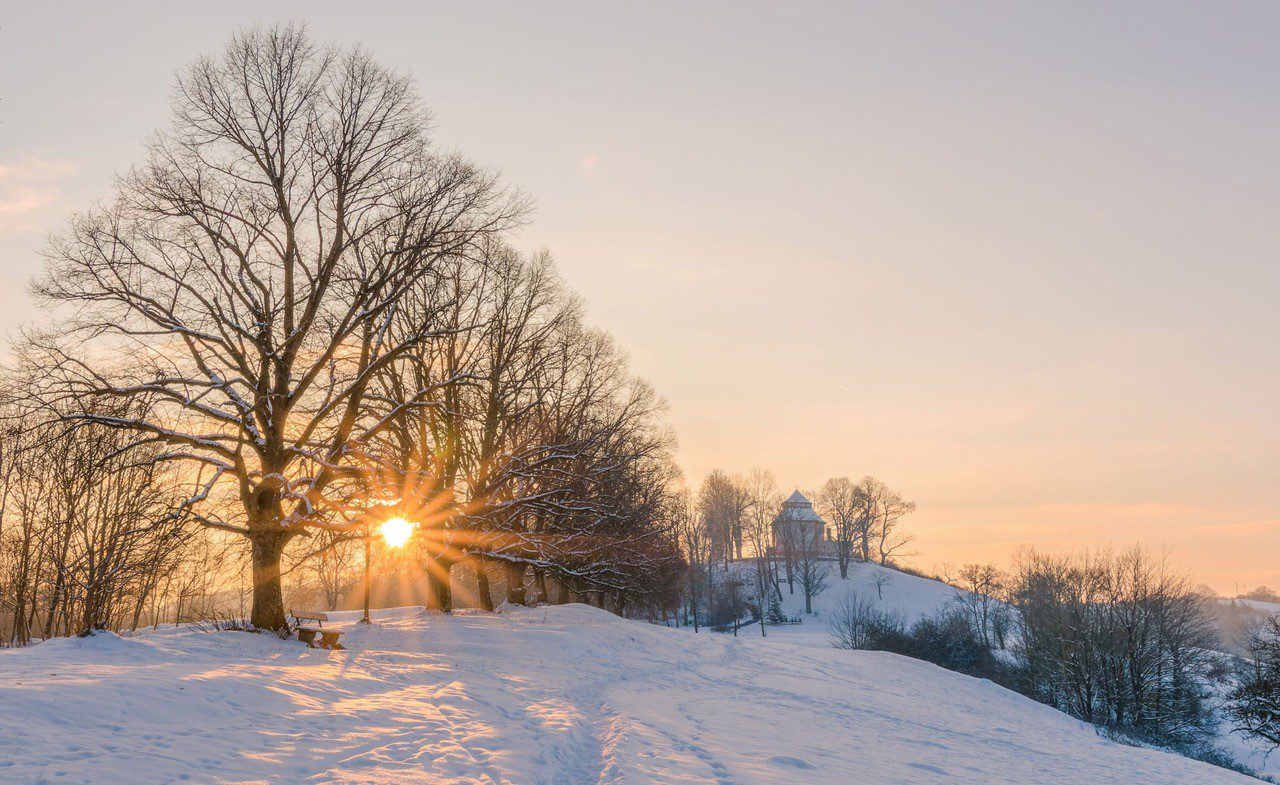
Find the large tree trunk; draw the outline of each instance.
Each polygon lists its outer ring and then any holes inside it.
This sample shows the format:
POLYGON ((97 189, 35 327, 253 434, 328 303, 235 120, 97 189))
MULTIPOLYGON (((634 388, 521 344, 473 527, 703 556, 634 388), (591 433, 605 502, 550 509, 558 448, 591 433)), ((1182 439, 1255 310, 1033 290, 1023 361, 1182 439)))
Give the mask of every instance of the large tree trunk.
POLYGON ((478 599, 483 610, 492 612, 494 609, 494 605, 492 597, 490 581, 486 569, 486 565, 481 559, 476 559, 473 563, 474 570, 476 575, 478 599))
POLYGON ((523 583, 526 565, 522 563, 506 562, 504 566, 504 571, 507 588, 507 596, 506 601, 511 604, 520 605, 525 604, 525 597, 526 591, 523 583))
POLYGON ((552 578, 552 585, 555 590, 554 596, 550 601, 557 605, 562 605, 571 602, 571 593, 564 576, 554 575, 552 578))
POLYGON ((424 571, 427 577, 429 594, 427 607, 451 614, 452 606, 451 568, 453 564, 451 560, 442 556, 428 557, 424 571))
POLYGON ((535 570, 535 584, 538 594, 537 603, 549 603, 550 599, 548 591, 546 571, 542 570, 535 570))
POLYGON ((98 629, 104 629, 108 627, 104 606, 106 601, 101 595, 100 587, 91 585, 85 592, 85 596, 81 622, 82 626, 82 632, 98 629))
POLYGON ((572 578, 561 577, 561 589, 559 595, 559 603, 563 604, 584 602, 583 600, 577 580, 572 578))
POLYGON ((254 628, 279 631, 287 629, 281 582, 280 562, 283 550, 289 538, 289 533, 268 531, 251 533, 252 578, 253 590, 250 622, 254 628))

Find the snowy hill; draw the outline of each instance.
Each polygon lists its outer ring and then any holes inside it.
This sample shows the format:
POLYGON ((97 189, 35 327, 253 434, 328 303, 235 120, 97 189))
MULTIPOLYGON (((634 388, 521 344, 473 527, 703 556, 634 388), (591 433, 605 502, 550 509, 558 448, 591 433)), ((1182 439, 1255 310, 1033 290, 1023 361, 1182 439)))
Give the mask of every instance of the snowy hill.
MULTIPOLYGON (((769 640, 804 646, 829 647, 833 643, 826 619, 843 598, 853 595, 869 600, 879 607, 899 614, 909 624, 953 602, 964 591, 946 583, 916 576, 873 563, 853 563, 850 567, 848 580, 840 580, 833 564, 828 588, 813 599, 814 615, 805 617, 803 595, 784 592, 782 605, 785 615, 802 619, 801 624, 767 627, 769 640), (877 579, 882 583, 877 591, 877 579)), ((1217 745, 1241 765, 1280 781, 1280 756, 1269 754, 1266 744, 1231 733, 1231 723, 1224 720, 1221 724, 1217 745)), ((1238 606, 1260 615, 1280 613, 1280 604, 1249 600, 1220 600, 1220 606, 1238 606)), ((758 627, 741 630, 741 635, 759 635, 758 627)), ((747 576, 750 565, 743 563, 734 566, 747 576)), ((1238 631, 1224 630, 1223 635, 1239 635, 1238 631)))
MULTIPOLYGON (((782 608, 785 616, 802 619, 800 624, 767 627, 767 634, 787 643, 827 648, 831 647, 831 636, 826 620, 833 609, 839 607, 841 601, 853 595, 874 602, 877 606, 900 615, 909 624, 938 610, 954 600, 960 590, 940 581, 916 576, 874 563, 850 563, 848 580, 841 580, 835 564, 831 563, 827 589, 813 598, 814 615, 804 615, 804 599, 800 585, 796 583, 794 593, 789 592, 785 580, 782 581, 782 608)), ((731 566, 746 580, 751 580, 755 566, 750 562, 737 562, 731 566)), ((758 626, 739 633, 759 635, 758 626)))
POLYGON ((1253 779, 1176 756, 1107 742, 1076 720, 993 685, 888 653, 846 651, 671 629, 627 621, 586 606, 570 605, 492 614, 435 615, 408 608, 377 613, 373 627, 353 629, 344 639, 350 650, 330 653, 268 636, 173 629, 126 639, 109 635, 54 641, 0 654, 0 783, 131 783, 187 782, 500 783, 567 785, 578 783, 1046 783, 1248 783, 1253 779))

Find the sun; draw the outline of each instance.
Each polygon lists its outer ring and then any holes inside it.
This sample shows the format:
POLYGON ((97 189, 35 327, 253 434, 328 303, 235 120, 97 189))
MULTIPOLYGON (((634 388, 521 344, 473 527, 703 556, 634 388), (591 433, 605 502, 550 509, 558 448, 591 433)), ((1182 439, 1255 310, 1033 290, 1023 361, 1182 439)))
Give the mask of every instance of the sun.
POLYGON ((417 525, 401 517, 394 517, 382 523, 379 529, 381 535, 388 547, 397 548, 403 546, 408 540, 417 525))

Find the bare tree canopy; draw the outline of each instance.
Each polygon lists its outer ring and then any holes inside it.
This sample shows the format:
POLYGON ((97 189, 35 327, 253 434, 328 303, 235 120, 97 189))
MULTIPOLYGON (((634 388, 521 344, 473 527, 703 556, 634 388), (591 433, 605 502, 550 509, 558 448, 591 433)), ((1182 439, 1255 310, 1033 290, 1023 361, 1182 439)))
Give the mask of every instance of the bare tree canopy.
MULTIPOLYGON (((153 138, 146 160, 123 177, 114 200, 76 219, 51 245, 47 269, 35 292, 51 304, 69 306, 70 322, 54 333, 32 335, 26 362, 45 371, 37 397, 66 411, 65 419, 120 428, 162 451, 158 459, 199 466, 203 485, 184 510, 207 525, 245 535, 252 542, 255 588, 252 623, 263 628, 284 626, 278 562, 286 541, 308 527, 344 527, 371 497, 357 492, 362 446, 386 424, 363 416, 375 374, 406 362, 436 324, 406 323, 405 298, 416 287, 443 272, 446 260, 470 254, 482 241, 519 221, 524 205, 502 188, 495 176, 429 146, 426 115, 406 78, 379 65, 364 51, 318 48, 299 27, 278 27, 237 34, 219 57, 199 60, 178 78, 170 128, 153 138), (120 402, 146 401, 145 416, 118 416, 120 402), (228 496, 237 504, 202 504, 228 496)), ((401 406, 421 406, 427 391, 417 389, 401 406)))
POLYGON ((766 469, 754 468, 740 482, 747 504, 742 526, 746 543, 750 546, 755 568, 753 598, 761 615, 760 624, 762 638, 766 637, 765 622, 766 610, 770 605, 770 599, 775 589, 772 565, 772 541, 773 525, 782 501, 774 475, 766 469))
POLYGON ((899 525, 903 517, 915 511, 916 504, 874 477, 864 476, 854 488, 853 504, 856 511, 852 527, 863 562, 873 558, 886 565, 895 554, 901 555, 902 549, 912 541, 913 537, 902 532, 899 525))
POLYGON ((741 481, 719 470, 714 470, 704 479, 698 493, 698 508, 711 541, 712 556, 727 564, 730 559, 742 556, 743 536, 742 527, 743 517, 748 506, 748 501, 741 481))
POLYGON ((850 561, 854 558, 856 547, 860 553, 861 536, 864 530, 859 527, 859 501, 858 488, 848 477, 837 477, 827 480, 819 490, 815 500, 820 511, 834 530, 835 551, 841 579, 847 579, 850 561))
POLYGON ((571 592, 622 608, 629 600, 668 607, 682 564, 673 526, 674 438, 661 419, 666 406, 648 383, 630 373, 625 354, 607 333, 585 325, 579 300, 564 288, 547 253, 526 257, 507 245, 506 234, 527 215, 526 200, 504 187, 496 175, 430 146, 427 115, 407 78, 378 64, 365 51, 317 46, 300 27, 278 26, 238 34, 218 57, 200 59, 178 77, 170 126, 152 139, 145 160, 122 178, 111 201, 74 219, 50 244, 46 271, 33 288, 62 322, 26 336, 18 373, 21 405, 35 420, 53 413, 62 433, 107 428, 122 436, 118 451, 169 468, 194 488, 168 518, 248 538, 252 575, 252 626, 283 629, 282 555, 294 538, 317 536, 305 555, 330 607, 349 586, 350 543, 393 512, 423 523, 415 548, 437 607, 451 608, 450 567, 465 562, 475 569, 482 603, 491 606, 486 565, 503 569, 509 602, 524 602, 528 572, 545 598, 547 574, 560 576, 571 592))
POLYGON ((1117 554, 1101 551, 1060 557, 1026 551, 1009 577, 1009 597, 1017 610, 1018 648, 1025 665, 1025 678, 1033 694, 1074 715, 1100 725, 1136 731, 1165 742, 1187 743, 1201 736, 1215 720, 1208 706, 1207 690, 1201 675, 1207 672, 1217 637, 1203 597, 1196 592, 1188 576, 1173 569, 1166 561, 1137 547, 1117 554))

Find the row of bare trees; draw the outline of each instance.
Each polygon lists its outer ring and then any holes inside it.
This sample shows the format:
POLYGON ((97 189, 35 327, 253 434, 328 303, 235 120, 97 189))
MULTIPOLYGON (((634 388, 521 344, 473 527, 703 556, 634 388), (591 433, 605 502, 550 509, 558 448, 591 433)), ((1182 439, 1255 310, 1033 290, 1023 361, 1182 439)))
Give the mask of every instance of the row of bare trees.
POLYGON ((189 525, 169 514, 180 491, 173 468, 155 461, 152 450, 123 450, 128 440, 122 432, 100 427, 50 433, 11 416, 5 429, 0 460, 0 644, 16 644, 87 629, 130 628, 192 618, 195 613, 208 610, 220 570, 229 560, 218 542, 191 531, 189 525))
MULTIPOLYGON (((511 599, 520 600, 528 576, 556 575, 580 591, 654 603, 680 567, 671 527, 672 438, 661 423, 662 403, 649 386, 628 372, 624 355, 607 335, 584 324, 579 303, 563 289, 547 256, 523 257, 505 243, 528 214, 528 201, 504 186, 495 174, 430 146, 428 118, 407 78, 380 65, 362 50, 319 47, 299 28, 283 26, 237 34, 222 53, 196 62, 179 76, 170 126, 154 137, 144 161, 122 178, 113 199, 73 220, 50 245, 47 267, 34 289, 59 320, 28 332, 12 387, 17 416, 77 445, 111 433, 110 459, 136 467, 132 484, 155 483, 156 495, 112 492, 93 502, 165 506, 129 514, 152 521, 134 547, 174 553, 173 539, 197 525, 243 539, 250 557, 253 625, 273 630, 286 626, 281 564, 287 549, 318 555, 396 514, 422 523, 419 553, 438 605, 449 608, 450 568, 464 561, 505 567, 511 599)), ((86 609, 83 622, 100 623, 107 611, 86 609)), ((319 568, 337 586, 332 560, 319 568)))
POLYGON ((425 524, 417 546, 439 607, 449 607, 449 568, 466 560, 477 572, 481 602, 489 607, 488 567, 501 567, 508 587, 507 601, 523 601, 526 581, 541 586, 549 572, 581 593, 604 593, 649 602, 659 588, 658 574, 678 567, 671 530, 671 484, 676 478, 669 432, 661 425, 662 403, 648 385, 628 374, 624 355, 608 335, 584 325, 579 302, 564 291, 546 256, 525 261, 505 247, 484 248, 481 264, 469 263, 451 273, 441 336, 417 344, 411 376, 386 372, 375 377, 378 399, 384 402, 383 428, 364 448, 379 471, 377 486, 390 489, 404 514, 425 524), (433 368, 444 369, 445 384, 421 375, 433 368))

